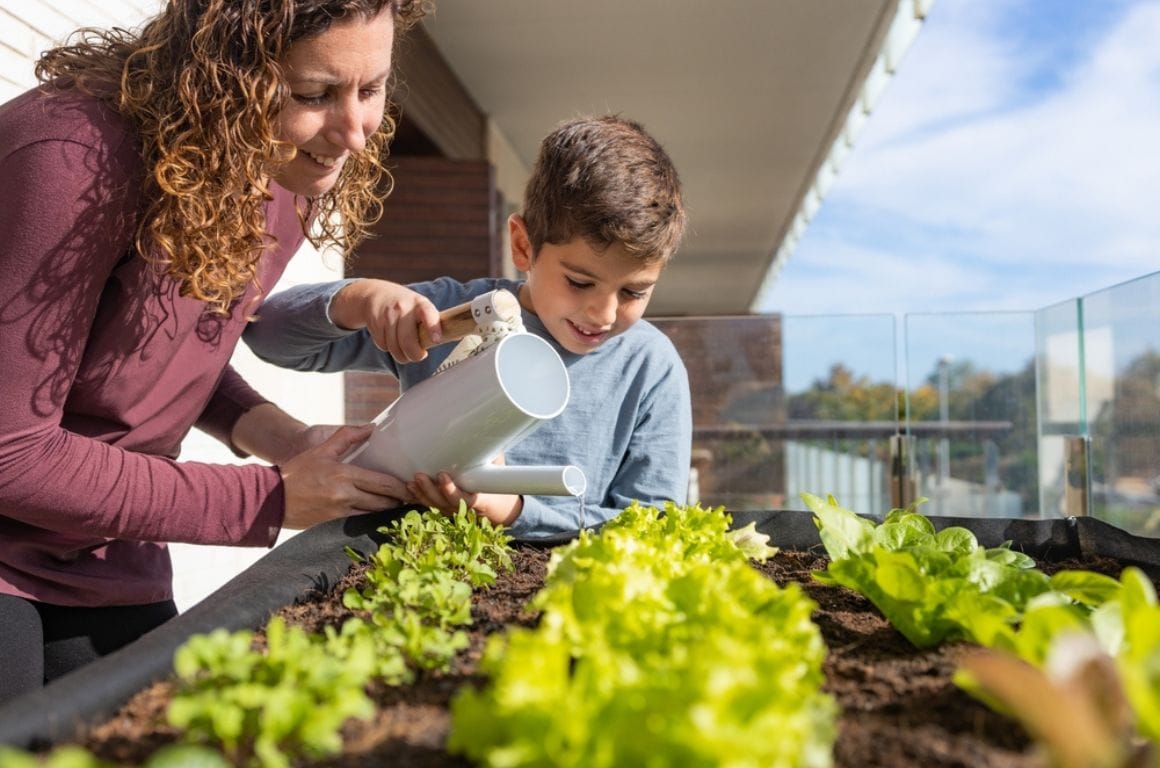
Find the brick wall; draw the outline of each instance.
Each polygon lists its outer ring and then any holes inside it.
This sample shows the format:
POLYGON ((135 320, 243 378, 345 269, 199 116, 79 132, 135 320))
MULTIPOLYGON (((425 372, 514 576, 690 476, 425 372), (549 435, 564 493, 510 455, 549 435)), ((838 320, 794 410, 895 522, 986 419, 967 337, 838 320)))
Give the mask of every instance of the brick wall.
MULTIPOLYGON (((457 160, 435 157, 392 157, 390 163, 396 186, 384 205, 384 215, 373 231, 375 236, 361 244, 346 274, 353 276, 378 278, 406 283, 426 280, 445 275, 462 280, 501 274, 500 257, 502 203, 495 189, 493 168, 486 162, 457 160)), ((399 395, 394 378, 380 374, 351 372, 345 374, 346 423, 368 422, 399 395)))
POLYGON ((708 506, 724 505, 732 509, 767 509, 783 506, 784 453, 780 441, 768 440, 755 430, 747 431, 743 427, 778 424, 786 421, 781 363, 781 317, 776 315, 751 316, 658 318, 650 320, 675 343, 689 373, 694 425, 693 464, 696 469, 701 501, 708 506), (722 427, 742 427, 736 433, 725 436, 712 433, 722 427))

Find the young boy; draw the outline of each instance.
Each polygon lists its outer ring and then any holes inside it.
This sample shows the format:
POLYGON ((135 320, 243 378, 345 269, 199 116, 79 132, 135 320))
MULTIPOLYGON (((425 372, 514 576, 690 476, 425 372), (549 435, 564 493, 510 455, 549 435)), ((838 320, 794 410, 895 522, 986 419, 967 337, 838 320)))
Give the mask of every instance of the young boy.
POLYGON ((291 288, 268 298, 243 337, 259 357, 285 367, 315 371, 367 370, 388 372, 398 377, 402 391, 433 374, 455 345, 445 344, 424 355, 417 342, 419 325, 436 328, 438 312, 500 287, 518 295, 526 330, 550 341, 565 363, 572 385, 566 410, 506 450, 507 465, 576 465, 584 471, 588 489, 584 498, 469 493, 458 488, 444 472, 434 479, 420 474, 407 485, 416 503, 454 510, 462 498, 481 515, 507 526, 517 538, 543 537, 605 522, 631 503, 685 502, 690 468, 691 404, 686 370, 670 340, 642 317, 660 274, 681 240, 686 220, 677 172, 666 152, 639 124, 612 115, 565 122, 545 138, 526 190, 524 212, 509 219, 512 260, 527 279, 482 278, 463 283, 445 277, 405 287, 381 280, 356 280, 291 288))

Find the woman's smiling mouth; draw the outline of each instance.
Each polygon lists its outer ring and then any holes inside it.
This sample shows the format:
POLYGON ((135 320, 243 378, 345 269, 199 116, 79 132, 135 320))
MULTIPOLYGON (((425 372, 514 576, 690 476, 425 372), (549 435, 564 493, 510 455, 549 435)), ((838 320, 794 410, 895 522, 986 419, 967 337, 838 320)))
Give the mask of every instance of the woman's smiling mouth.
POLYGON ((340 165, 345 158, 345 154, 337 156, 327 156, 314 153, 307 150, 301 150, 301 152, 312 160, 317 164, 328 169, 332 169, 340 165))

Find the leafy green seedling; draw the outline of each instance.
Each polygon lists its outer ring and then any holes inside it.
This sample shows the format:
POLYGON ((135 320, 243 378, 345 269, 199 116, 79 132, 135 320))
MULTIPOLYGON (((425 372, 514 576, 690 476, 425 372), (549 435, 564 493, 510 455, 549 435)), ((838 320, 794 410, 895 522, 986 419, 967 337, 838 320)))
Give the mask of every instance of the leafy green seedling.
POLYGON ((375 708, 363 689, 375 666, 374 649, 368 642, 353 643, 341 658, 331 653, 323 639, 287 625, 277 616, 266 625, 266 652, 252 650, 253 633, 243 631, 232 633, 221 630, 192 637, 175 654, 175 668, 179 686, 168 708, 168 719, 192 741, 218 745, 234 765, 288 768, 294 755, 323 756, 342 751, 340 728, 349 718, 371 718, 375 708))

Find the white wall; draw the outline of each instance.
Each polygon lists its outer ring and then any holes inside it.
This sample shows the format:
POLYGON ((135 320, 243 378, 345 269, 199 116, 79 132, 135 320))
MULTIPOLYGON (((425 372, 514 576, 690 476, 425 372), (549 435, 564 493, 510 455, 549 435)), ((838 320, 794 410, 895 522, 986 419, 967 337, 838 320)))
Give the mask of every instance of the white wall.
POLYGON ((160 0, 0 0, 0 102, 6 101, 33 84, 32 64, 43 50, 63 41, 74 29, 86 26, 106 27, 110 26, 133 27, 162 6, 160 0))
MULTIPOLYGON (((34 85, 33 65, 42 50, 60 42, 76 28, 87 26, 132 28, 161 7, 161 0, 0 0, 0 104, 34 85)), ((260 362, 242 345, 233 356, 233 364, 257 390, 306 423, 343 423, 342 376, 288 372, 260 362)), ((268 550, 178 545, 173 547, 176 601, 182 610, 197 602, 262 556, 268 550)), ((342 274, 341 258, 333 254, 320 254, 309 245, 294 257, 285 276, 272 290, 280 290, 294 284, 335 279, 342 274)), ((195 430, 184 443, 181 460, 236 464, 240 460, 221 444, 195 430)))
POLYGON ((510 278, 517 278, 517 271, 510 257, 510 242, 507 225, 507 218, 510 214, 522 211, 524 191, 530 174, 530 168, 518 154, 506 136, 494 121, 489 118, 487 126, 487 147, 488 159, 495 169, 497 188, 503 198, 504 209, 501 213, 501 255, 500 262, 503 275, 510 278))
MULTIPOLYGON (((303 373, 280 369, 258 360, 244 345, 239 345, 232 358, 232 364, 253 387, 297 418, 308 423, 342 424, 344 420, 342 375, 303 373)), ((174 569, 175 599, 181 611, 194 604, 264 555, 269 550, 261 549, 176 544, 171 546, 174 569)), ((331 253, 322 254, 308 245, 296 254, 274 291, 302 283, 332 280, 342 276, 341 257, 331 253)), ((237 463, 242 461, 220 442, 194 429, 183 443, 181 460, 218 463, 237 463)), ((283 532, 279 539, 280 544, 295 532, 283 532)))

